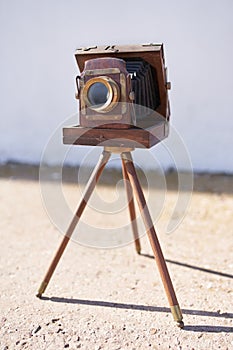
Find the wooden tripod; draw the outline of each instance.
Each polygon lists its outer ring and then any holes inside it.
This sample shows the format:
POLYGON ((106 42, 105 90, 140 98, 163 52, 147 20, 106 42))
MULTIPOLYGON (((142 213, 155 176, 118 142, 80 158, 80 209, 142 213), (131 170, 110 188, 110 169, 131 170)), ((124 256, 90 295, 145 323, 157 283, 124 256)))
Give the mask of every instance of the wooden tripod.
POLYGON ((63 239, 55 255, 40 287, 37 295, 40 299, 44 292, 63 253, 70 239, 75 228, 79 221, 89 199, 102 172, 112 153, 120 153, 122 161, 122 170, 127 194, 129 210, 136 250, 140 254, 141 249, 136 222, 135 217, 136 219, 133 195, 134 194, 146 228, 147 233, 154 255, 171 310, 174 319, 179 327, 183 328, 184 324, 182 320, 182 315, 176 296, 163 254, 155 230, 142 189, 137 176, 131 154, 132 149, 108 147, 105 148, 86 186, 83 196, 79 205, 63 239))

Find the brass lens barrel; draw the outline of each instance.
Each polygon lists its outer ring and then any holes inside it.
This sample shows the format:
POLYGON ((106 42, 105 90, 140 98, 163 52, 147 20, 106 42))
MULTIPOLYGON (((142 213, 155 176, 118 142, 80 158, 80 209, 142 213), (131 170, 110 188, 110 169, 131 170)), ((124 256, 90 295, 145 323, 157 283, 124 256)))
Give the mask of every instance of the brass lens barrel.
POLYGON ((117 84, 114 80, 109 77, 105 76, 99 76, 101 77, 90 78, 85 84, 83 90, 83 96, 85 103, 87 107, 95 111, 100 113, 104 113, 108 112, 113 109, 116 105, 120 98, 120 93, 119 88, 117 84))

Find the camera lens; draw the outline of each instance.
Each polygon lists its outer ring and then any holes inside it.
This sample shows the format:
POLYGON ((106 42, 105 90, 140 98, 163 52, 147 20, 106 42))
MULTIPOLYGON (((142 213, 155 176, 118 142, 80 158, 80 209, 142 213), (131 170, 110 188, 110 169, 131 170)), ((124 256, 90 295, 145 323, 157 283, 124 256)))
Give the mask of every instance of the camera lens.
POLYGON ((105 104, 108 100, 109 95, 109 91, 107 87, 103 83, 97 82, 90 86, 88 92, 87 91, 87 96, 89 101, 92 106, 96 106, 100 107, 105 104))
POLYGON ((84 85, 82 93, 84 104, 85 102, 86 106, 96 113, 107 113, 111 110, 116 107, 120 95, 119 92, 119 88, 117 84, 114 80, 109 77, 105 76, 98 76, 87 80, 87 81, 84 85))

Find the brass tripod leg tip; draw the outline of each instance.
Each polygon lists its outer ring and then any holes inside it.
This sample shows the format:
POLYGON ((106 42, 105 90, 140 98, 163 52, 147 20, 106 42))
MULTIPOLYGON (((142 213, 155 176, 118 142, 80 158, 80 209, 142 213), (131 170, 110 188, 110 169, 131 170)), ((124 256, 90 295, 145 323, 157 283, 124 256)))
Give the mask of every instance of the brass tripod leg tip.
POLYGON ((181 310, 179 306, 180 305, 173 305, 175 306, 171 306, 171 310, 174 320, 177 324, 178 327, 183 328, 184 326, 184 324, 182 320, 183 318, 181 310))
POLYGON ((176 323, 179 328, 183 329, 184 327, 184 322, 182 321, 177 321, 177 323, 176 323))
POLYGON ((47 282, 42 282, 42 283, 39 289, 37 295, 36 293, 36 297, 41 298, 43 293, 44 293, 45 290, 48 284, 47 282))
POLYGON ((136 247, 136 251, 138 255, 139 254, 140 256, 141 252, 141 248, 140 247, 136 247))

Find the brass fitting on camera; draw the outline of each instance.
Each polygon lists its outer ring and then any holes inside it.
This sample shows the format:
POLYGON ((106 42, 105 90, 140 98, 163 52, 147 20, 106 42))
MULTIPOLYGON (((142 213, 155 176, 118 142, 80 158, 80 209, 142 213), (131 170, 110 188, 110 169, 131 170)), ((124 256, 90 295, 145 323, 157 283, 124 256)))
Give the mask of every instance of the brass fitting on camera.
POLYGON ((84 85, 82 93, 84 101, 87 106, 94 111, 101 113, 106 113, 112 110, 116 105, 120 98, 120 91, 118 86, 116 82, 111 78, 107 76, 101 76, 99 77, 92 78, 84 85), (103 96, 99 95, 102 93, 103 96), (102 96, 102 100, 101 99, 102 96))

